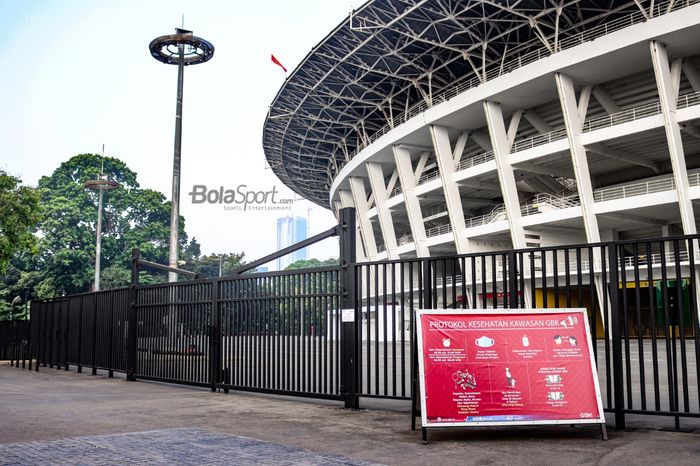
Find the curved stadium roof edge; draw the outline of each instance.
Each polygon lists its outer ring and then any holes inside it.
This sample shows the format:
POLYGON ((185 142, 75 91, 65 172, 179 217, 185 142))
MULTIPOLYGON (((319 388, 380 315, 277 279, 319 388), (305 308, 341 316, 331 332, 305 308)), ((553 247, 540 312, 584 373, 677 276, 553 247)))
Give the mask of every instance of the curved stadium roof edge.
POLYGON ((672 8, 676 2, 669 0, 659 2, 626 0, 573 0, 559 5, 538 0, 369 0, 347 17, 311 50, 285 81, 272 102, 263 129, 263 146, 268 163, 280 179, 296 193, 324 207, 329 207, 328 195, 331 182, 346 162, 380 135, 433 105, 435 97, 458 87, 461 92, 564 49, 580 44, 572 38, 595 39, 597 29, 615 27, 620 18, 637 15, 643 22, 645 15, 641 8, 672 8))

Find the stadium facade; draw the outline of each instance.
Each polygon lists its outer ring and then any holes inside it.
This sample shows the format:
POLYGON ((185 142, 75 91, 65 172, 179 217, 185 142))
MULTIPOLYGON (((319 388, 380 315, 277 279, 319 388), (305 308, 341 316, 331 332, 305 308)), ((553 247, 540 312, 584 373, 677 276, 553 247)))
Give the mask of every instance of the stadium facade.
POLYGON ((268 163, 284 183, 301 196, 337 212, 342 207, 356 207, 359 235, 358 259, 373 260, 421 257, 697 233, 698 215, 694 211, 700 195, 700 0, 655 1, 433 0, 421 1, 371 0, 350 15, 307 55, 276 95, 264 125, 263 143, 268 163))

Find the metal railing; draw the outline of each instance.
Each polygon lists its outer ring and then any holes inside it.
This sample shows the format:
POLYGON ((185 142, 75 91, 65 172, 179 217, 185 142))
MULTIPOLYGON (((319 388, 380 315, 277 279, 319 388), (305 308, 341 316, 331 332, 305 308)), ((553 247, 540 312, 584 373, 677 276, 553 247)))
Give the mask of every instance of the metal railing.
POLYGON ((422 174, 419 179, 417 184, 420 185, 428 182, 440 177, 440 172, 437 168, 433 170, 422 174))
POLYGON ((436 207, 429 210, 423 213, 423 222, 428 222, 440 218, 450 215, 449 214, 445 207, 439 206, 441 207, 436 207))
POLYGON ((478 165, 482 164, 495 159, 494 151, 488 151, 483 153, 482 153, 466 159, 459 162, 456 167, 456 170, 459 171, 478 165))
POLYGON ((443 224, 430 228, 426 230, 426 237, 432 237, 444 234, 451 233, 452 231, 452 227, 449 223, 447 224, 443 224))
POLYGON ((567 139, 567 132, 565 128, 560 128, 547 133, 538 135, 522 140, 514 142, 509 153, 514 153, 529 149, 563 139, 567 139))
MULTIPOLYGON (((588 132, 625 123, 661 113, 660 101, 656 101, 614 113, 601 116, 587 120, 582 125, 582 132, 588 132)), ((510 153, 515 153, 567 138, 566 128, 560 128, 550 132, 534 136, 523 140, 517 141, 512 145, 510 153)), ((459 171, 494 160, 494 151, 488 151, 460 161, 456 166, 456 170, 459 171)), ((678 96, 677 108, 686 108, 696 105, 700 105, 700 93, 694 92, 678 96)))
POLYGON ((696 173, 692 173, 688 174, 689 186, 700 186, 700 172, 694 172, 696 173))
POLYGON ((595 202, 601 202, 654 193, 674 190, 676 186, 673 177, 666 178, 637 183, 633 183, 625 185, 606 188, 602 188, 594 190, 593 197, 595 202))
POLYGON ((471 228, 495 222, 496 221, 507 220, 507 214, 505 209, 505 205, 502 204, 495 207, 492 211, 487 214, 475 217, 467 218, 465 220, 466 228, 471 228))
POLYGON ((412 234, 405 234, 398 238, 397 242, 398 246, 401 246, 413 243, 414 242, 412 234))
POLYGON ((611 114, 605 115, 591 119, 585 121, 582 126, 582 131, 586 132, 609 127, 636 120, 661 113, 661 105, 659 101, 655 101, 650 103, 611 114))
POLYGON ((692 92, 694 93, 689 93, 679 96, 677 102, 677 109, 686 108, 696 105, 700 105, 700 92, 692 92))
POLYGON ((526 216, 538 214, 553 210, 557 210, 580 206, 580 201, 578 194, 563 196, 558 196, 550 194, 542 193, 536 196, 532 199, 521 204, 521 215, 526 216))

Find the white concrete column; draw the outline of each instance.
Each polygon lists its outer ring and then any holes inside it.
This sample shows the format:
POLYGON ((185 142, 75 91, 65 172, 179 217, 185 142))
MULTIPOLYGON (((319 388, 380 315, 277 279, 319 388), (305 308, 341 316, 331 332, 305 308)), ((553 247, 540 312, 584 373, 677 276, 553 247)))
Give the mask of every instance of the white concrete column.
POLYGON ((371 221, 368 215, 369 206, 368 206, 366 190, 362 178, 350 176, 348 179, 350 186, 353 200, 356 210, 358 223, 362 241, 364 245, 364 249, 370 262, 378 259, 378 252, 371 221))
POLYGON ((413 170, 410 153, 407 149, 394 145, 392 148, 399 178, 401 183, 402 191, 407 214, 413 237, 416 253, 418 257, 429 257, 430 254, 427 245, 427 237, 419 200, 415 194, 416 180, 413 170))
MULTIPOLYGON (((684 234, 693 235, 697 233, 693 205, 689 195, 689 185, 680 125, 677 118, 677 102, 682 64, 682 60, 674 60, 673 64, 669 64, 668 54, 664 45, 656 41, 650 41, 650 48, 663 117, 669 152, 678 199, 682 225, 684 234)), ((700 246, 698 240, 692 240, 696 264, 694 289, 695 289, 697 319, 700 319, 700 265, 698 261, 700 257, 700 246)))
POLYGON ((374 197, 381 232, 383 237, 388 259, 398 259, 396 235, 391 212, 387 206, 388 195, 385 183, 383 169, 381 163, 371 162, 367 162, 366 167, 370 184, 374 197))
POLYGON ((650 47, 656 80, 661 106, 668 146, 676 189, 678 196, 679 207, 684 234, 690 235, 697 233, 692 202, 689 195, 689 185, 681 133, 681 129, 678 123, 676 111, 677 107, 678 85, 676 81, 680 79, 680 60, 674 63, 675 72, 672 72, 665 47, 660 42, 650 41, 650 47))
POLYGON ((459 188, 454 179, 455 167, 455 159, 461 155, 466 139, 463 144, 458 144, 459 153, 453 154, 448 132, 444 127, 431 125, 430 130, 435 151, 437 163, 439 168, 447 210, 450 220, 456 248, 458 254, 466 254, 470 252, 469 242, 466 232, 466 227, 459 188))
POLYGON ((484 110, 487 122, 501 189, 507 214, 512 242, 515 249, 526 249, 526 240, 521 221, 522 217, 519 199, 512 166, 509 159, 510 147, 500 104, 484 100, 484 110))
MULTIPOLYGON (((365 248, 361 230, 360 227, 359 216, 356 208, 356 236, 358 240, 356 242, 356 257, 358 262, 364 262, 368 261, 368 257, 365 248)), ((347 190, 338 190, 339 199, 334 202, 338 210, 345 207, 355 207, 351 192, 347 190)))
POLYGON ((600 242, 600 233, 596 216, 593 209, 594 203, 592 182, 586 154, 586 150, 581 141, 582 123, 574 89, 573 81, 568 76, 555 72, 555 78, 570 147, 570 153, 583 215, 583 219, 587 240, 595 243, 600 242))
MULTIPOLYGON (((600 231, 594 209, 593 190, 587 158, 586 150, 581 141, 583 105, 577 103, 573 82, 570 77, 559 73, 555 73, 555 78, 569 143, 571 158, 577 185, 586 237, 589 243, 599 243, 601 239, 600 231)), ((608 317, 610 320, 610 309, 606 287, 602 279, 602 259, 600 249, 594 247, 592 261, 596 291, 601 317, 606 305, 608 309, 608 317)), ((587 102, 589 98, 586 92, 581 98, 587 102)))

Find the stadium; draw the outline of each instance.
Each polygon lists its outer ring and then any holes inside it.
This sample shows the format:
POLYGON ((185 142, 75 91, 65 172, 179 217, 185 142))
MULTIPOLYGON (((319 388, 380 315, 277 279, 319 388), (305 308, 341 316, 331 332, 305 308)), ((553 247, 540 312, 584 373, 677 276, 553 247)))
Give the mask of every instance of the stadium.
POLYGON ((286 81, 273 101, 264 125, 263 144, 268 163, 281 180, 298 194, 326 208, 356 207, 362 248, 357 258, 371 260, 423 257, 696 233, 695 203, 700 197, 700 40, 700 6, 696 0, 572 1, 414 1, 374 0, 356 10, 313 49, 286 81))

